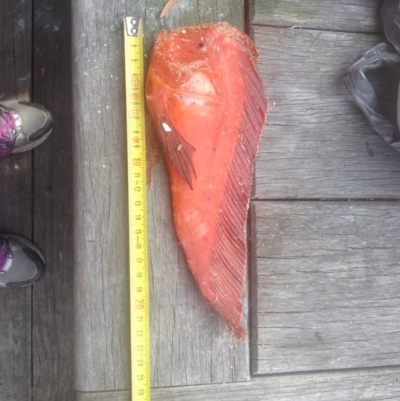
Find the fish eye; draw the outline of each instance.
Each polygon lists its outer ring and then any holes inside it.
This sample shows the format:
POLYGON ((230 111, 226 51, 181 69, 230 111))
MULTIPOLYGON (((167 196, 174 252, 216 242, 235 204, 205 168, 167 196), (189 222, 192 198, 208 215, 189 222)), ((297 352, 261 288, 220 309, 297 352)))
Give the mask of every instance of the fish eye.
POLYGON ((205 47, 204 43, 200 42, 198 45, 199 48, 202 49, 205 47))

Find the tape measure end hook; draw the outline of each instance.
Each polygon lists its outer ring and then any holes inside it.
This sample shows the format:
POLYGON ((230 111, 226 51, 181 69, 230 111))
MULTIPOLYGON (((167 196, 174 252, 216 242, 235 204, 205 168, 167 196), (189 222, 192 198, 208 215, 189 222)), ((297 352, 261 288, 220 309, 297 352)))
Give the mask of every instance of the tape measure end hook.
POLYGON ((138 36, 140 31, 141 18, 139 17, 125 17, 125 23, 126 31, 128 36, 138 36))

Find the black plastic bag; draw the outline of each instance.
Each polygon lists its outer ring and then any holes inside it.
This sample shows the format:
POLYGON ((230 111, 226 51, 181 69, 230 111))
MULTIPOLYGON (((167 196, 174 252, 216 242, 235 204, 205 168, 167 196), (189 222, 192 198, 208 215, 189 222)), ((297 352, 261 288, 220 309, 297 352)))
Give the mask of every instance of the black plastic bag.
POLYGON ((386 67, 390 67, 400 63, 400 0, 385 0, 381 9, 381 13, 383 21, 385 34, 391 45, 386 43, 381 43, 365 53, 361 59, 351 66, 344 80, 348 90, 374 130, 390 145, 395 148, 400 152, 400 134, 399 130, 400 124, 400 92, 397 104, 397 127, 388 121, 381 113, 379 103, 373 87, 366 77, 365 73, 370 70, 374 70, 386 67))

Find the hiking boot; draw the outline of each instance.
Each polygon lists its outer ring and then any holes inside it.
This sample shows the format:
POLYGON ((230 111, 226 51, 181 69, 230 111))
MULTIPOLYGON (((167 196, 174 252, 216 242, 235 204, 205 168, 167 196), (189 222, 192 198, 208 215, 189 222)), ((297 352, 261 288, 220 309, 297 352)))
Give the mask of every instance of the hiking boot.
POLYGON ((37 282, 42 276, 45 270, 45 262, 44 258, 38 249, 30 242, 18 236, 7 234, 0 234, 0 287, 23 287, 31 285, 37 282))
POLYGON ((0 101, 0 157, 5 156, 11 153, 17 153, 27 151, 39 145, 50 135, 53 126, 51 114, 42 106, 34 103, 12 100, 14 101, 0 101))

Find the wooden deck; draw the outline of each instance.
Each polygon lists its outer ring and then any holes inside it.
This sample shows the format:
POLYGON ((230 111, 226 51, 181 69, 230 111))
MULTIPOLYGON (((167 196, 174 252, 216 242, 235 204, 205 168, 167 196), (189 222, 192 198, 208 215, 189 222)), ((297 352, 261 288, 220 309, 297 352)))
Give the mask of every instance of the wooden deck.
MULTIPOLYGON (((129 401, 129 384, 125 126, 122 30, 122 16, 136 14, 145 17, 146 58, 157 30, 220 19, 248 29, 260 52, 259 65, 270 107, 258 154, 249 223, 251 251, 245 303, 250 335, 240 343, 232 338, 223 322, 202 299, 188 270, 173 229, 168 181, 164 163, 156 168, 149 193, 151 318, 152 400, 191 401, 203 400, 308 401, 400 400, 400 345, 400 250, 398 243, 400 228, 400 155, 384 144, 368 125, 348 95, 342 79, 346 70, 367 50, 383 39, 378 0, 254 0, 245 5, 243 0, 181 0, 164 20, 157 18, 166 0, 149 0, 138 2, 27 0, 7 0, 0 16, 0 29, 3 44, 0 48, 0 100, 12 98, 30 99, 45 105, 55 116, 55 129, 51 138, 33 152, 0 159, 0 230, 29 237, 45 254, 49 270, 41 282, 30 289, 0 290, 0 401, 129 401)), ((384 98, 397 97, 397 83, 377 79, 384 98)))

